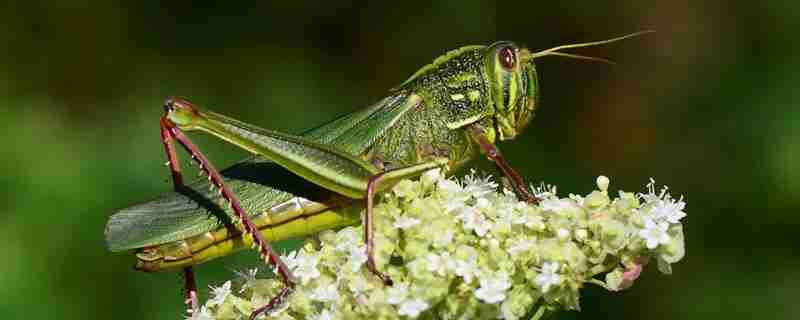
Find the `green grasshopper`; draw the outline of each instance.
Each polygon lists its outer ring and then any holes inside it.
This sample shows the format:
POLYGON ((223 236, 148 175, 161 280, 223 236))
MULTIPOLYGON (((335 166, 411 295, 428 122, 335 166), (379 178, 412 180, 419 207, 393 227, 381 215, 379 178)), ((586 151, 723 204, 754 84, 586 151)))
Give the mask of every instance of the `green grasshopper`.
POLYGON ((539 52, 531 52, 510 42, 498 42, 488 46, 467 46, 448 52, 422 68, 390 92, 389 96, 366 108, 346 115, 299 135, 293 135, 264 129, 212 112, 203 112, 186 99, 170 98, 164 104, 165 114, 160 120, 161 137, 166 153, 175 191, 154 200, 123 209, 111 216, 105 230, 107 245, 112 252, 133 250, 138 260, 135 269, 148 272, 175 269, 183 269, 185 302, 190 313, 198 309, 197 292, 192 266, 252 246, 281 278, 285 287, 268 303, 251 313, 251 320, 284 302, 295 286, 295 280, 270 243, 314 234, 324 230, 363 223, 368 269, 387 285, 393 284, 388 276, 376 269, 373 257, 373 204, 375 195, 389 188, 402 179, 415 177, 430 169, 441 168, 450 174, 481 154, 492 160, 507 179, 520 199, 531 202, 537 201, 521 177, 504 159, 494 142, 514 138, 529 124, 537 107, 538 79, 533 60, 538 57, 552 55, 609 62, 603 59, 559 52, 565 49, 605 44, 649 32, 645 31, 608 40, 560 46, 539 52), (219 172, 183 132, 191 130, 204 131, 250 152, 255 155, 219 172), (185 185, 174 146, 175 139, 188 152, 207 178, 185 185))

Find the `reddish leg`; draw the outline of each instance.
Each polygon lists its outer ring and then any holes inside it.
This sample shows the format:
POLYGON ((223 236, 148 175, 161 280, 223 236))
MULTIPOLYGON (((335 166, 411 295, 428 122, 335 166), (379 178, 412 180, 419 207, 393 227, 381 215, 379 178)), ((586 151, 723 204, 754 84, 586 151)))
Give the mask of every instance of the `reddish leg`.
POLYGON ((367 269, 381 279, 385 285, 391 286, 393 282, 389 276, 377 270, 374 259, 374 201, 375 193, 379 190, 379 185, 387 179, 394 181, 401 178, 417 176, 428 170, 446 165, 449 160, 442 158, 410 166, 381 172, 369 178, 367 185, 365 199, 366 212, 363 220, 364 236, 366 247, 367 262, 366 260, 367 269))
POLYGON ((180 191, 184 186, 179 163, 176 153, 175 149, 172 143, 173 138, 171 134, 165 121, 168 121, 162 117, 161 120, 161 136, 162 142, 164 146, 167 157, 167 165, 169 168, 172 176, 174 188, 176 191, 180 191))
MULTIPOLYGON (((168 159, 167 164, 170 170, 175 191, 180 191, 184 186, 179 164, 175 149, 172 143, 172 136, 164 123, 165 119, 161 118, 161 137, 165 150, 168 159)), ((195 314, 199 309, 199 304, 195 277, 194 272, 192 267, 187 267, 183 269, 184 283, 184 301, 189 317, 195 314)))
POLYGON ((522 200, 531 203, 538 203, 538 199, 532 194, 526 185, 524 179, 508 163, 494 144, 490 142, 485 133, 484 129, 478 125, 470 125, 468 129, 472 137, 479 145, 489 159, 493 161, 501 172, 507 177, 508 177, 518 197, 522 200))
MULTIPOLYGON (((254 225, 233 193, 228 189, 219 173, 210 162, 180 129, 164 116, 161 120, 161 128, 162 136, 169 160, 169 165, 176 183, 176 188, 183 188, 182 181, 176 155, 171 143, 173 139, 177 140, 186 150, 200 167, 201 171, 206 174, 212 185, 218 189, 220 194, 227 202, 242 224, 242 233, 251 235, 261 257, 270 265, 276 268, 284 283, 284 287, 279 294, 272 298, 268 304, 256 310, 250 315, 250 319, 254 319, 260 314, 272 310, 282 303, 292 291, 295 284, 290 271, 254 225)), ((173 101, 169 100, 165 107, 169 113, 173 101)))
POLYGON ((183 269, 184 273, 184 302, 187 307, 187 312, 190 318, 199 311, 199 305, 197 293, 197 289, 194 274, 192 267, 187 267, 183 269))
POLYGON ((384 175, 385 172, 370 178, 367 188, 367 192, 365 200, 366 208, 366 212, 363 223, 364 235, 364 240, 366 244, 366 248, 367 262, 366 260, 367 269, 381 279, 385 285, 391 286, 393 283, 392 279, 387 275, 377 270, 374 260, 374 215, 373 213, 374 197, 376 186, 384 175))

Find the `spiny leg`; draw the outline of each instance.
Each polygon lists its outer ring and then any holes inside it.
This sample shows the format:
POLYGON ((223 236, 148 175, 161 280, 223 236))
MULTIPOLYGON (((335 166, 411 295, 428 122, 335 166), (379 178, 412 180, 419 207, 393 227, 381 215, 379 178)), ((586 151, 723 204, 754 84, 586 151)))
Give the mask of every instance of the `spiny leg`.
MULTIPOLYGON (((250 319, 254 319, 261 313, 270 311, 280 305, 292 291, 295 285, 290 271, 257 229, 248 216, 233 193, 228 189, 219 173, 210 162, 191 141, 165 116, 161 120, 163 136, 166 132, 165 144, 170 162, 170 167, 173 173, 173 177, 181 175, 178 168, 174 150, 171 146, 172 139, 178 140, 200 167, 201 171, 207 175, 212 185, 216 187, 221 195, 228 203, 241 222, 243 233, 252 235, 254 247, 258 247, 259 254, 269 264, 276 268, 284 283, 284 288, 264 306, 257 309, 250 315, 250 319)), ((172 105, 172 101, 167 101, 166 106, 172 105)))
POLYGON ((508 163, 494 144, 489 141, 483 128, 480 125, 474 124, 468 127, 471 137, 477 142, 488 158, 494 162, 497 167, 505 176, 509 178, 510 182, 519 198, 524 201, 535 204, 539 201, 536 196, 531 193, 524 180, 520 174, 508 163))

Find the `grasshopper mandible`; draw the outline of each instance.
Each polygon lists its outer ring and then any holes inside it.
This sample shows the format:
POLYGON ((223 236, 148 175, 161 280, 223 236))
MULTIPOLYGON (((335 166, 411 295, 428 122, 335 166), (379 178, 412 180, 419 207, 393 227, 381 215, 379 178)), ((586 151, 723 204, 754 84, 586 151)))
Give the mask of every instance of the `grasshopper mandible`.
POLYGON ((211 112, 202 112, 188 100, 170 97, 164 104, 165 114, 160 121, 161 137, 167 156, 175 191, 157 199, 121 210, 110 217, 105 232, 108 247, 113 252, 135 250, 138 261, 135 269, 150 272, 182 268, 185 277, 184 294, 189 313, 199 308, 192 266, 252 246, 283 280, 284 288, 270 302, 251 313, 251 320, 283 303, 296 284, 291 273, 269 243, 309 235, 328 229, 363 223, 368 270, 389 286, 393 280, 375 268, 373 257, 373 201, 376 194, 392 186, 401 179, 418 176, 429 169, 442 168, 447 172, 454 172, 481 153, 493 161, 509 182, 520 199, 532 202, 537 201, 522 178, 504 159, 494 142, 515 138, 529 123, 537 107, 538 79, 533 59, 550 55, 602 61, 607 60, 563 52, 559 50, 604 44, 651 32, 645 31, 607 40, 561 46, 534 53, 511 42, 498 42, 488 46, 467 46, 448 52, 422 68, 390 92, 389 96, 366 108, 346 115, 299 135, 292 135, 264 129, 211 112), (219 172, 183 132, 192 130, 204 131, 250 152, 255 155, 219 172), (174 146, 175 139, 187 151, 206 177, 185 186, 174 146))

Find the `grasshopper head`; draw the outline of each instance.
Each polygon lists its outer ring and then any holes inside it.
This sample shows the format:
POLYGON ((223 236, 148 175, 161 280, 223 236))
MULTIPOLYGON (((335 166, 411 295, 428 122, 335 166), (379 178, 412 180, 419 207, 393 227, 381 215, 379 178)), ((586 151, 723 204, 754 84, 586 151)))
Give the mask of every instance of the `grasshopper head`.
POLYGON ((533 117, 538 93, 538 85, 536 71, 532 61, 527 58, 528 50, 520 49, 513 43, 504 41, 495 43, 488 47, 484 60, 489 82, 491 95, 494 106, 494 120, 501 140, 512 139, 524 129, 533 117))
POLYGON ((538 87, 536 71, 533 61, 536 58, 546 56, 556 56, 609 63, 614 64, 610 60, 594 57, 562 52, 561 50, 593 46, 603 45, 654 32, 650 29, 606 40, 563 45, 536 52, 518 48, 513 42, 497 42, 488 47, 484 59, 494 105, 494 113, 495 123, 501 140, 510 139, 520 133, 533 117, 538 95, 538 87))

